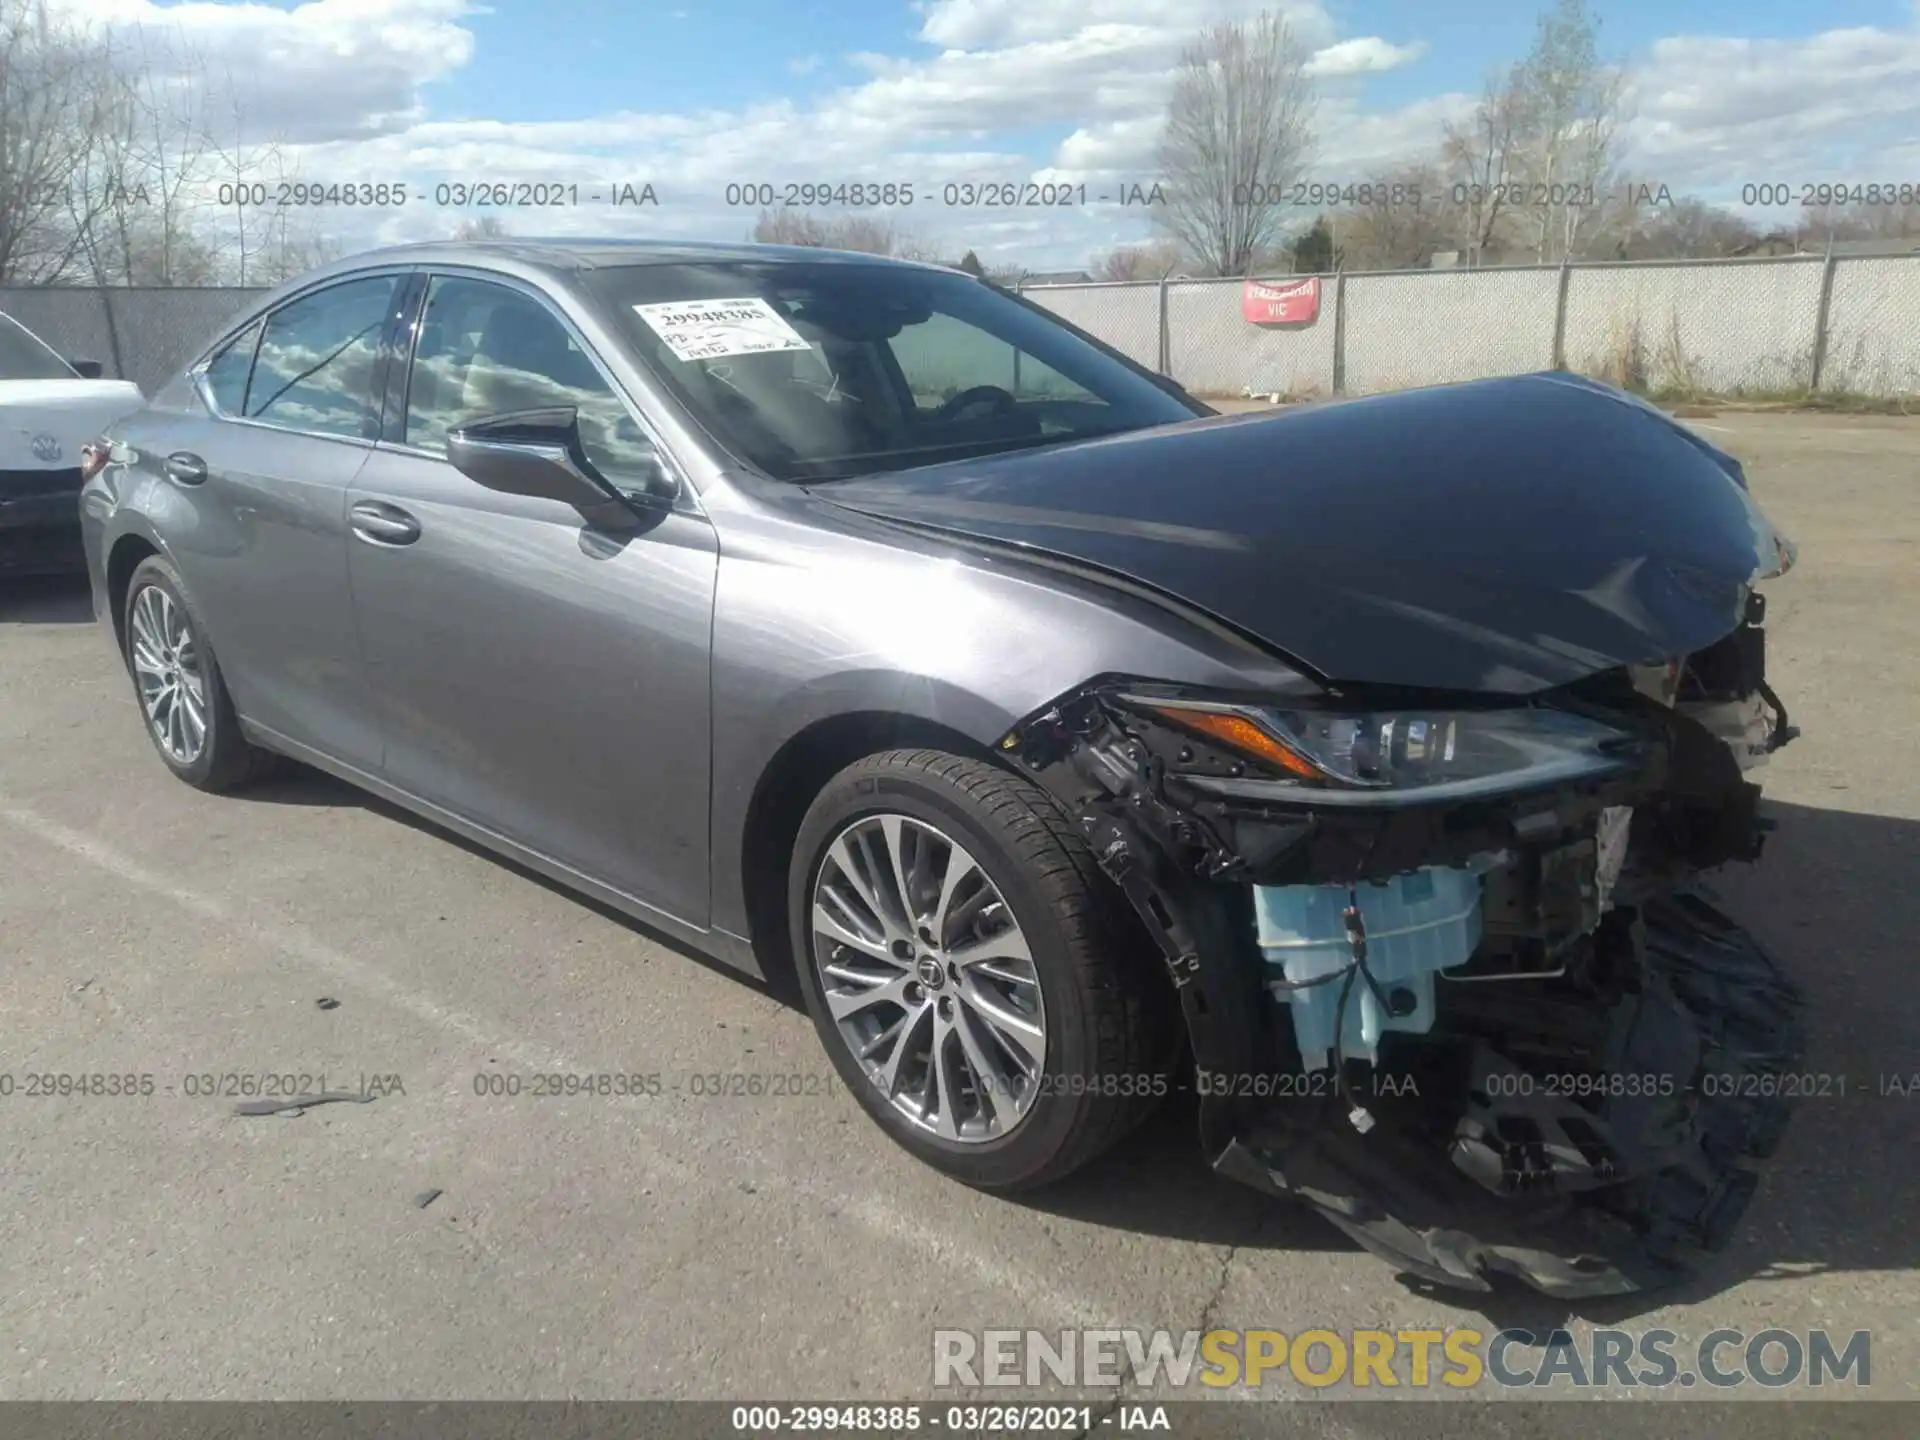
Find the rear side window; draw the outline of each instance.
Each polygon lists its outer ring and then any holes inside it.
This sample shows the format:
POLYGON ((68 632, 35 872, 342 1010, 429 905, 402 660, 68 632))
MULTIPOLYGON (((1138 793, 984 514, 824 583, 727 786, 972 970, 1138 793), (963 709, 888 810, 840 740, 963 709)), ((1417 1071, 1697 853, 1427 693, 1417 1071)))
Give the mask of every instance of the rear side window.
POLYGON ((380 416, 375 379, 381 336, 401 277, 384 275, 341 283, 296 300, 268 316, 246 393, 244 415, 295 430, 368 439, 378 438, 380 416))
POLYGON ((206 387, 219 413, 230 416, 243 416, 248 378, 253 364, 255 348, 263 326, 257 322, 224 347, 207 366, 205 374, 206 387))

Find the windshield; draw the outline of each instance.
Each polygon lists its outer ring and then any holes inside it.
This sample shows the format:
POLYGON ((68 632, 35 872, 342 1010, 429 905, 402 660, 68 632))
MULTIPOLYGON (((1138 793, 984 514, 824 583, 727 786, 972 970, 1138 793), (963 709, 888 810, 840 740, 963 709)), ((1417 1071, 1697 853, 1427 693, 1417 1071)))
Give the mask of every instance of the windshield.
POLYGON ((59 355, 9 317, 0 314, 0 380, 26 380, 75 379, 76 374, 59 355))
POLYGON ((896 266, 835 262, 742 262, 617 267, 590 273, 584 281, 614 313, 643 358, 724 448, 776 478, 807 482, 899 469, 1128 431, 1195 418, 1201 412, 1045 316, 966 275, 896 266))

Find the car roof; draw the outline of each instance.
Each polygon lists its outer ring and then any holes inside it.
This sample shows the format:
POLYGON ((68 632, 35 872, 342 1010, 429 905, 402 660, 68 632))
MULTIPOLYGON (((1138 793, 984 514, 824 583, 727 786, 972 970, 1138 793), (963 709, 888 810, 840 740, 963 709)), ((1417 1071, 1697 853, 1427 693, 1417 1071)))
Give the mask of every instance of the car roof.
POLYGON ((614 237, 507 237, 484 239, 427 241, 385 246, 340 257, 290 279, 257 296, 197 353, 201 358, 298 293, 374 270, 405 266, 468 266, 537 282, 550 277, 565 287, 568 278, 591 270, 633 266, 711 263, 776 263, 875 266, 965 275, 950 267, 872 254, 803 246, 734 242, 706 242, 614 237))
POLYGON ((428 241, 384 247, 345 257, 332 268, 353 268, 401 263, 448 263, 508 260, 552 271, 571 272, 625 266, 729 262, 862 264, 942 270, 948 267, 860 252, 839 251, 819 247, 741 242, 707 242, 611 237, 509 237, 494 239, 428 241))

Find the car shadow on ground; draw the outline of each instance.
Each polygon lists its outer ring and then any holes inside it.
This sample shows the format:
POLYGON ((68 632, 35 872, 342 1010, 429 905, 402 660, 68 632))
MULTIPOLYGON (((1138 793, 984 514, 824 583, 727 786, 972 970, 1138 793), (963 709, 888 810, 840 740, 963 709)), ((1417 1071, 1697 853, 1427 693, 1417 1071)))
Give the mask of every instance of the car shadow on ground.
POLYGON ((88 582, 85 575, 32 576, 0 576, 0 624, 68 624, 91 623, 94 619, 88 582))
MULTIPOLYGON (((1920 928, 1920 821, 1768 801, 1764 812, 1778 824, 1759 866, 1732 868, 1713 879, 1721 903, 1760 938, 1807 993, 1809 1028, 1803 1087, 1818 1092, 1802 1102, 1732 1244, 1683 1285, 1642 1295, 1560 1303, 1503 1279, 1487 1294, 1442 1288, 1403 1275, 1408 1290, 1481 1314, 1492 1326, 1550 1330, 1576 1317, 1609 1326, 1670 1305, 1699 1303, 1746 1281, 1920 1268, 1920 1227, 1913 1222, 1910 1165, 1920 1133, 1920 1008, 1909 1005, 1912 938, 1920 928)), ((1196 1098, 1183 1079, 1168 1100, 1129 1140, 1058 1186, 1008 1201, 1086 1223, 1249 1251, 1354 1251, 1357 1246, 1311 1211, 1217 1177, 1205 1165, 1196 1136, 1196 1098)), ((788 986, 752 982, 671 938, 413 815, 303 766, 242 793, 259 803, 363 805, 500 864, 652 940, 788 1005, 798 1005, 788 986)))

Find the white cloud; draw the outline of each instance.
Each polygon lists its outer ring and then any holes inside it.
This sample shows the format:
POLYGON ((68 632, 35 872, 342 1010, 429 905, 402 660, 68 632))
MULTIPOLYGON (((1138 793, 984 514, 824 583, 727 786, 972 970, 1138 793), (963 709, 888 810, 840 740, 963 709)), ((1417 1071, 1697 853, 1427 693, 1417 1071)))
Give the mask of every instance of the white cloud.
POLYGON ((1661 40, 1632 78, 1633 116, 1623 132, 1637 166, 1651 181, 1687 188, 1734 187, 1747 183, 1852 179, 1864 182, 1911 178, 1914 140, 1920 133, 1920 25, 1900 30, 1865 27, 1832 30, 1793 40, 1682 36, 1661 40))
POLYGON ((989 50, 1067 38, 1091 27, 1118 24, 1159 31, 1181 43, 1212 22, 1247 18, 1266 8, 1281 11, 1304 42, 1313 47, 1330 41, 1336 29, 1322 5, 1313 0, 1288 0, 1275 6, 1270 0, 937 0, 926 6, 921 39, 952 49, 989 50))
POLYGON ((427 117, 421 87, 461 69, 473 56, 473 35, 456 22, 478 9, 467 0, 309 0, 289 10, 258 3, 222 4, 208 1, 163 6, 150 0, 54 0, 54 5, 84 24, 116 31, 129 62, 145 66, 158 82, 200 86, 223 120, 237 112, 245 143, 308 143, 397 132, 427 117))
POLYGON ((1446 122, 1463 120, 1471 113, 1477 97, 1452 92, 1409 103, 1389 111, 1364 111, 1350 100, 1323 108, 1320 117, 1320 140, 1317 170, 1328 181, 1363 180, 1396 163, 1429 157, 1437 150, 1446 122))
MULTIPOLYGON (((842 56, 858 78, 820 94, 722 110, 584 115, 544 123, 432 119, 431 86, 465 66, 473 53, 469 0, 308 0, 289 9, 258 3, 55 0, 93 24, 142 31, 164 50, 159 70, 237 97, 249 140, 277 142, 306 179, 495 179, 655 182, 664 204, 635 216, 586 208, 506 216, 510 228, 528 233, 644 228, 647 233, 739 238, 754 214, 721 203, 728 181, 908 180, 934 196, 946 180, 1051 178, 1079 182, 1150 182, 1162 108, 1180 52, 1202 25, 1255 13, 1262 0, 927 0, 915 53, 842 56), (1045 125, 1065 133, 1051 153, 1018 153, 1004 138, 1045 125)), ((1690 191, 1757 181, 1912 179, 1920 154, 1920 28, 1858 27, 1781 40, 1680 34, 1649 47, 1631 72, 1632 114, 1621 133, 1635 176, 1690 191)), ((1419 38, 1343 37, 1321 3, 1288 6, 1323 88, 1314 179, 1356 181, 1434 148, 1444 122, 1469 112, 1473 97, 1448 91, 1383 111, 1364 104, 1364 76, 1407 66, 1425 53, 1419 38)), ((890 217, 903 227, 989 251, 1028 244, 1032 265, 1076 263, 1091 250, 1147 234, 1144 215, 1109 209, 961 213, 924 203, 890 217)), ((388 239, 448 232, 458 216, 414 203, 377 224, 388 239)), ((815 73, 817 55, 790 61, 794 74, 815 73)), ((342 227, 368 222, 328 213, 342 227)))
POLYGON ((818 69, 822 62, 821 57, 816 54, 809 54, 789 60, 786 67, 789 72, 797 76, 803 76, 811 73, 818 69))
POLYGON ((1425 52, 1424 41, 1398 47, 1378 37, 1360 37, 1336 43, 1314 53, 1306 68, 1308 74, 1318 78, 1330 78, 1388 71, 1412 63, 1425 52))

